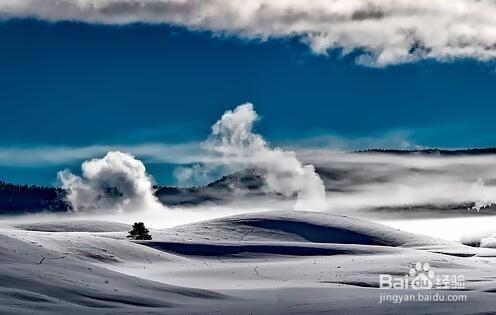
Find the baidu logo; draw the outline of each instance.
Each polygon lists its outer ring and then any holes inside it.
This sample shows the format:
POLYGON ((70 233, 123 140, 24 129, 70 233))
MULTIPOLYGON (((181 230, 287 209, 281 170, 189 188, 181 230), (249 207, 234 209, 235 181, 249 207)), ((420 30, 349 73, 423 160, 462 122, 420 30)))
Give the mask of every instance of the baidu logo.
POLYGON ((435 277, 435 273, 430 267, 429 263, 423 263, 417 262, 414 267, 410 268, 409 275, 412 279, 411 280, 410 285, 412 289, 432 289, 434 285, 435 277))
POLYGON ((436 302, 463 302, 467 301, 467 294, 449 294, 444 290, 461 290, 465 289, 465 280, 463 275, 451 274, 437 274, 429 263, 417 262, 409 268, 408 272, 402 276, 395 276, 388 274, 381 274, 379 280, 379 288, 388 290, 380 292, 379 303, 392 303, 394 304, 412 302, 425 302, 429 303, 436 302), (398 291, 394 290, 388 291, 391 289, 404 289, 408 291, 398 291), (415 294, 412 290, 416 291, 415 294))
POLYGON ((395 276, 387 274, 381 274, 379 280, 379 287, 382 289, 413 289, 417 290, 440 289, 465 289, 465 280, 463 275, 441 274, 436 274, 429 263, 418 262, 410 268, 408 273, 403 276, 395 276))

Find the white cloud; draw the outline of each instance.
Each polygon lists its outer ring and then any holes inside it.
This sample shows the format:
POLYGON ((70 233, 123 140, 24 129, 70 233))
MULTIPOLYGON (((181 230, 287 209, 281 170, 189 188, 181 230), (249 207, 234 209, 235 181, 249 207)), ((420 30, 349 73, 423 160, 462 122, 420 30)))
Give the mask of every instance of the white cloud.
POLYGON ((146 173, 146 169, 142 162, 136 159, 130 154, 119 152, 108 152, 103 158, 86 161, 82 164, 82 177, 77 176, 67 171, 61 171, 58 175, 63 187, 68 193, 68 200, 76 211, 89 210, 113 210, 134 211, 150 209, 159 209, 163 208, 156 198, 153 193, 153 187, 150 176, 146 173))
POLYGON ((151 143, 132 145, 95 145, 79 147, 44 146, 24 148, 16 147, 0 147, 0 166, 7 166, 28 167, 33 166, 56 165, 63 163, 69 163, 91 158, 95 156, 102 155, 110 151, 120 151, 129 152, 140 157, 148 162, 162 162, 176 164, 176 163, 191 163, 206 159, 200 155, 199 149, 199 143, 193 143, 173 144, 151 143))
POLYGON ((37 0, 0 0, 0 15, 6 17, 34 17, 51 21, 72 20, 94 23, 121 24, 138 22, 163 23, 186 26, 191 29, 198 29, 237 35, 247 38, 299 37, 317 53, 326 53, 329 49, 340 48, 346 53, 358 50, 365 52, 356 60, 363 64, 378 66, 402 63, 428 58, 446 61, 455 58, 472 58, 483 61, 496 58, 496 2, 489 0, 309 0, 253 0, 249 1, 235 0, 37 0))
POLYGON ((211 164, 206 163, 204 167, 196 165, 191 168, 181 168, 177 175, 181 177, 180 180, 186 180, 199 174, 203 176, 216 166, 221 167, 228 167, 233 169, 256 168, 262 172, 266 180, 268 189, 273 192, 281 193, 287 196, 297 195, 296 209, 315 210, 323 210, 327 207, 324 184, 316 172, 313 165, 303 165, 296 157, 295 151, 286 151, 280 148, 271 148, 262 136, 253 132, 253 124, 259 118, 250 102, 237 106, 233 111, 227 110, 222 116, 212 127, 211 135, 202 145, 207 155, 213 155, 211 164))
POLYGON ((426 149, 427 147, 416 143, 412 136, 419 134, 423 131, 419 129, 413 130, 402 130, 392 131, 374 135, 370 135, 358 137, 345 137, 337 135, 328 134, 287 140, 280 144, 285 148, 290 149, 294 149, 297 153, 314 150, 319 150, 323 148, 330 149, 337 151, 357 151, 369 149, 388 149, 415 150, 426 149))

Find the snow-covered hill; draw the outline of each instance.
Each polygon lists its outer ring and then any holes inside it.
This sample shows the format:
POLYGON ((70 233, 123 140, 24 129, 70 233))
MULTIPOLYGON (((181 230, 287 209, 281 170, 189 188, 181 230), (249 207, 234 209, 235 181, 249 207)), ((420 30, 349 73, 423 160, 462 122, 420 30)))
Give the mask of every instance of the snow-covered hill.
POLYGON ((496 283, 496 249, 472 247, 408 233, 370 222, 343 216, 311 212, 278 211, 240 215, 152 231, 153 241, 129 241, 126 237, 126 225, 82 220, 74 221, 29 222, 24 224, 3 222, 0 232, 0 313, 11 314, 80 314, 146 313, 157 314, 279 314, 328 312, 361 314, 433 313, 484 313, 492 310, 496 283), (428 263, 439 274, 464 275, 467 288, 450 292, 467 295, 467 301, 448 303, 413 303, 395 304, 379 303, 380 294, 387 290, 379 289, 379 274, 406 275, 417 262, 428 263))

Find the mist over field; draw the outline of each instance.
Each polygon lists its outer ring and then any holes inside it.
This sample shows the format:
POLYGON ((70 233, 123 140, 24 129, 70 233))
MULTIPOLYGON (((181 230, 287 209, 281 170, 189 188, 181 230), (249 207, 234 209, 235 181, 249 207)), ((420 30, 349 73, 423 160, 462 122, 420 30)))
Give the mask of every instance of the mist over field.
POLYGON ((82 176, 75 175, 67 170, 60 171, 58 176, 72 210, 64 214, 34 215, 40 219, 61 218, 98 219, 128 223, 145 220, 151 227, 161 228, 237 214, 276 210, 303 210, 362 217, 424 234, 452 240, 459 240, 481 234, 485 236, 496 234, 496 228, 492 228, 492 221, 479 217, 493 211, 492 207, 496 202, 496 156, 489 154, 471 154, 467 151, 457 154, 425 153, 421 151, 409 153, 377 151, 347 152, 330 149, 297 148, 289 150, 273 146, 253 129, 258 117, 253 105, 246 103, 224 113, 211 129, 211 133, 196 149, 200 158, 186 166, 177 166, 175 174, 180 182, 188 182, 198 177, 214 182, 220 174, 226 175, 221 181, 197 190, 183 190, 180 204, 167 204, 173 196, 161 195, 153 183, 154 179, 147 171, 144 163, 130 153, 113 151, 86 161, 82 165, 82 176), (463 229, 458 228, 459 221, 450 217, 459 217, 484 223, 472 224, 463 229), (438 228, 425 229, 426 224, 437 224, 438 228))

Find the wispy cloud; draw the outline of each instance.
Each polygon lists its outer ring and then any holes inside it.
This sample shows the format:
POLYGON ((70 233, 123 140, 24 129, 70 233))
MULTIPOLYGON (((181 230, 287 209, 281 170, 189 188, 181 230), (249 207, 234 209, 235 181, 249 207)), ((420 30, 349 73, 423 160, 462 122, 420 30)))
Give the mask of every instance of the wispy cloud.
POLYGON ((108 151, 119 151, 128 152, 139 157, 148 162, 161 162, 175 164, 188 164, 208 159, 200 154, 200 147, 198 143, 171 144, 153 143, 148 144, 128 145, 96 145, 80 147, 41 146, 28 148, 14 147, 0 148, 0 166, 35 166, 54 165, 68 163, 105 155, 108 151))
MULTIPOLYGON (((185 143, 152 143, 130 144, 99 144, 79 147, 61 146, 9 147, 0 147, 0 166, 7 166, 24 167, 58 165, 81 161, 96 157, 103 157, 108 151, 119 151, 131 153, 146 162, 185 165, 190 165, 196 163, 224 163, 224 157, 211 150, 207 150, 203 142, 187 142, 185 143)), ((414 149, 426 148, 418 144, 412 139, 415 132, 406 130, 383 133, 375 136, 350 137, 328 134, 323 134, 318 136, 278 141, 277 146, 283 149, 294 151, 299 155, 314 151, 327 150, 342 152, 371 148, 414 149)))
POLYGON ((352 151, 370 149, 391 149, 414 150, 427 148, 425 146, 417 143, 414 138, 415 131, 411 130, 399 130, 380 134, 364 136, 347 137, 336 135, 326 134, 298 139, 294 139, 290 141, 284 141, 280 143, 283 147, 300 152, 316 149, 318 150, 323 148, 335 151, 352 151))
POLYGON ((254 0, 250 1, 234 0, 125 0, 0 0, 0 15, 4 17, 34 17, 51 21, 72 20, 94 23, 121 24, 138 22, 180 25, 190 28, 237 35, 247 38, 264 39, 274 37, 300 37, 314 52, 325 54, 329 49, 340 48, 345 53, 356 51, 361 52, 357 62, 378 67, 394 64, 405 63, 427 58, 446 61, 456 58, 471 58, 484 61, 494 59, 496 55, 496 3, 491 0, 313 0, 306 1, 294 0, 254 0))

